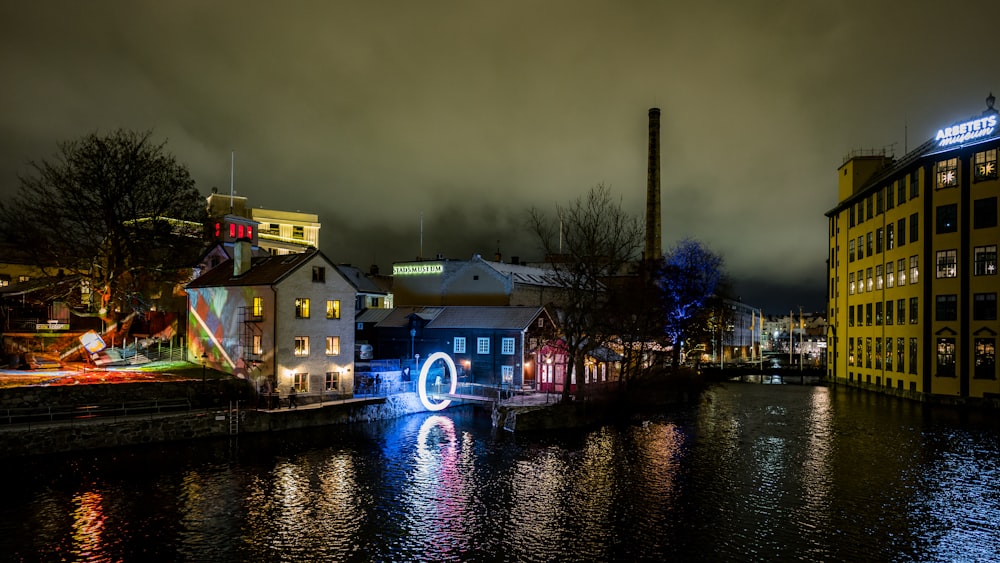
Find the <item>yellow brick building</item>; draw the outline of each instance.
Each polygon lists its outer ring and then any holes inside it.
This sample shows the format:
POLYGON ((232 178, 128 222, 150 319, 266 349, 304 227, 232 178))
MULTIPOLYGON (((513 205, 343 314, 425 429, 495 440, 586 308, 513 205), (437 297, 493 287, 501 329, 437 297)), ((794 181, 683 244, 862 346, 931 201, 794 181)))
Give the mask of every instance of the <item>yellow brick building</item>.
POLYGON ((898 160, 884 153, 858 152, 848 155, 838 170, 839 204, 826 214, 829 221, 829 289, 828 376, 838 382, 912 397, 997 398, 1000 394, 995 357, 998 333, 997 296, 1000 286, 997 268, 998 223, 1000 120, 992 93, 982 114, 941 128, 935 136, 898 160))

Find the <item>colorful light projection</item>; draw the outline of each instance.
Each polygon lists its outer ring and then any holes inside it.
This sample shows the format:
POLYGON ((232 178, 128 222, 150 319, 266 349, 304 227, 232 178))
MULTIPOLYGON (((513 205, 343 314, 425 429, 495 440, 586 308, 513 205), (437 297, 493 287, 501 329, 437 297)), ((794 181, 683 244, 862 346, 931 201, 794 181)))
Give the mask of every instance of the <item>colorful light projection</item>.
POLYGON ((441 352, 435 352, 429 356, 424 364, 421 368, 417 385, 418 395, 421 402, 428 411, 440 411, 450 405, 451 400, 447 399, 440 402, 434 403, 429 400, 426 387, 429 370, 431 365, 439 359, 444 361, 448 367, 450 375, 450 383, 449 394, 455 394, 457 390, 457 372, 456 367, 452 359, 447 353, 441 352))
POLYGON ((239 288, 231 292, 218 290, 217 288, 201 288, 188 291, 188 317, 189 349, 193 357, 199 357, 203 354, 208 355, 208 363, 217 369, 228 371, 235 369, 235 358, 239 357, 240 309, 253 301, 254 292, 252 288, 239 288))

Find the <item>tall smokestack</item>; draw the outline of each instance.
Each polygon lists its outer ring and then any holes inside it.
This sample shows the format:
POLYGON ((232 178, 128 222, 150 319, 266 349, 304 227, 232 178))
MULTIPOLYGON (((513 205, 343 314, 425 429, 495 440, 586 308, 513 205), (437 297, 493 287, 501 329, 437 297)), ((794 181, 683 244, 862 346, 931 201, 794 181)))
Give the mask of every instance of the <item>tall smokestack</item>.
POLYGON ((657 259, 662 255, 661 242, 660 176, 659 133, 660 109, 654 107, 648 111, 649 121, 648 161, 646 210, 645 227, 645 245, 643 258, 648 261, 657 259))

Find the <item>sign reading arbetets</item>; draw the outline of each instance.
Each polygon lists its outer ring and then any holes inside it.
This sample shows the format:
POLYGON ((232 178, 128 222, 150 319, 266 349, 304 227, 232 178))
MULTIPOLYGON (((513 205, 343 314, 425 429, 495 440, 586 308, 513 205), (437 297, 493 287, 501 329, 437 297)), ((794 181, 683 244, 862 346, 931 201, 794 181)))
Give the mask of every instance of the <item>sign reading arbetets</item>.
POLYGON ((963 143, 992 135, 996 130, 998 123, 997 115, 991 115, 951 126, 939 130, 935 138, 939 146, 946 146, 963 143))
POLYGON ((398 264, 393 266, 393 275, 416 275, 439 274, 443 273, 443 264, 437 263, 420 263, 418 264, 398 264))

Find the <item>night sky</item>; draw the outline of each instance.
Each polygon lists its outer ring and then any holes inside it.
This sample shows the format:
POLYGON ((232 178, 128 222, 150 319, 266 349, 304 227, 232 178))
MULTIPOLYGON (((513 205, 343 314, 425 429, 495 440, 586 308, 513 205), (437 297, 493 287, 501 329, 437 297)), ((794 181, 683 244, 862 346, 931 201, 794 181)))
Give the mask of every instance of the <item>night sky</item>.
POLYGON ((0 198, 13 193, 28 161, 52 158, 59 142, 121 128, 150 131, 191 172, 201 192, 230 192, 230 155, 235 151, 235 192, 257 207, 317 213, 322 224, 321 248, 332 261, 388 269, 393 261, 412 260, 420 253, 423 215, 423 255, 466 259, 473 254, 515 256, 531 261, 541 258, 538 243, 525 230, 530 206, 550 211, 603 182, 640 218, 645 199, 648 108, 661 107, 663 249, 685 236, 696 238, 724 257, 740 298, 771 313, 824 309, 827 212, 837 203, 836 170, 850 150, 884 148, 898 156, 934 135, 937 128, 982 112, 988 92, 1000 93, 995 2, 767 1, 736 2, 506 1, 266 2, 3 2, 0 13, 0 198))

